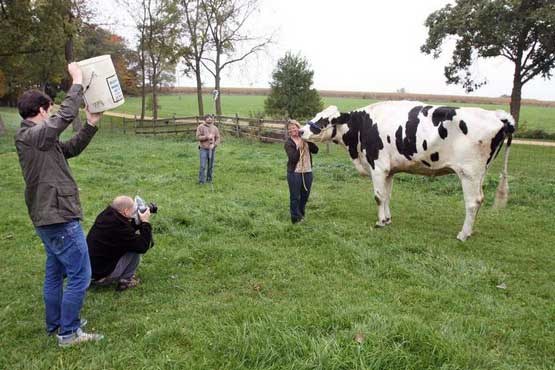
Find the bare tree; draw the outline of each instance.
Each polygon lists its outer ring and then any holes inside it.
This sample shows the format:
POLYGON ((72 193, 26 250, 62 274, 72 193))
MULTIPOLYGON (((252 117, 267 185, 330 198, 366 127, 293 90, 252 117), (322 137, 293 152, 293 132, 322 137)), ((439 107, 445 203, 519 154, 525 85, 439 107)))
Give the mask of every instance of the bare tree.
POLYGON ((203 11, 203 0, 181 0, 181 6, 183 10, 184 17, 183 21, 184 25, 183 29, 185 34, 184 36, 188 43, 184 50, 184 61, 187 72, 192 71, 195 75, 199 116, 204 116, 204 108, 202 90, 202 61, 204 54, 208 47, 209 39, 209 30, 210 22, 207 16, 211 14, 203 11))
POLYGON ((157 90, 161 82, 161 78, 165 71, 174 70, 181 53, 178 49, 178 41, 180 32, 178 27, 179 21, 179 14, 176 0, 148 0, 150 6, 147 7, 147 20, 145 44, 146 62, 148 76, 152 90, 152 106, 153 118, 157 120, 158 114, 158 101, 157 90))
MULTIPOLYGON (((258 10, 258 0, 202 0, 202 5, 205 12, 208 23, 211 39, 212 49, 210 55, 202 58, 202 64, 213 76, 215 80, 215 90, 220 93, 221 73, 224 68, 230 65, 244 60, 248 57, 264 49, 272 41, 270 36, 266 36, 254 37, 247 34, 245 28, 246 23, 253 13, 258 10)), ((222 115, 221 102, 221 94, 217 93, 215 96, 216 114, 222 115)))
POLYGON ((138 32, 137 36, 138 40, 136 45, 137 49, 138 64, 141 77, 141 110, 140 119, 144 120, 146 108, 146 95, 147 91, 146 76, 146 54, 145 50, 146 46, 147 28, 147 9, 149 9, 151 5, 151 0, 118 0, 117 3, 125 9, 132 19, 138 32))

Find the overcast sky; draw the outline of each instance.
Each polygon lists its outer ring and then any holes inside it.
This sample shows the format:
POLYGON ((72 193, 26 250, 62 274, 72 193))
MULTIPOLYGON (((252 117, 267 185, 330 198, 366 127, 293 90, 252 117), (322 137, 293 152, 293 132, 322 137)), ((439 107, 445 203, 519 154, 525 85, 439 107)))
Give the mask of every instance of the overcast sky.
MULTIPOLYGON (((260 0, 260 12, 252 16, 249 26, 255 34, 275 34, 275 42, 268 50, 244 63, 231 68, 223 75, 222 86, 254 87, 268 87, 272 72, 278 59, 288 50, 306 57, 315 73, 314 84, 317 89, 394 92, 402 88, 411 93, 448 94, 465 95, 464 90, 460 86, 446 85, 443 73, 444 66, 449 63, 451 46, 447 45, 441 58, 435 59, 420 52, 420 47, 426 39, 425 19, 430 13, 446 5, 450 0, 260 0)), ((511 93, 513 65, 503 57, 479 62, 472 68, 475 74, 487 79, 488 83, 472 95, 495 97, 511 93)), ((129 19, 123 12, 115 10, 111 0, 93 0, 99 17, 118 24, 111 29, 131 39, 133 34, 129 19)), ((523 97, 555 101, 555 80, 544 80, 540 76, 523 87, 523 97)), ((194 86, 194 81, 180 75, 177 81, 179 85, 194 86)), ((205 86, 212 86, 213 82, 210 76, 205 76, 205 86)))

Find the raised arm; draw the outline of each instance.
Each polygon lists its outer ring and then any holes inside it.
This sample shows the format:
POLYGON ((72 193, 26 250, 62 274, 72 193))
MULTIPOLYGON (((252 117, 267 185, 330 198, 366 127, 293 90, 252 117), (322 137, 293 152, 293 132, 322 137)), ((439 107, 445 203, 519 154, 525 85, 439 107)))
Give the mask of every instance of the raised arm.
MULTIPOLYGON (((86 125, 82 125, 82 129, 69 140, 65 142, 60 142, 60 145, 65 158, 69 158, 74 157, 80 154, 87 146, 90 142, 94 135, 98 129, 96 126, 99 121, 101 117, 101 113, 96 114, 90 113, 86 108, 87 121, 86 125)), ((78 115, 75 119, 80 119, 78 115)))
POLYGON ((57 142, 60 135, 75 118, 78 115, 79 107, 83 99, 82 72, 77 63, 72 63, 68 65, 68 71, 73 80, 73 84, 70 88, 58 111, 47 119, 43 124, 37 125, 33 128, 32 133, 36 138, 36 142, 39 149, 44 150, 48 149, 57 142))

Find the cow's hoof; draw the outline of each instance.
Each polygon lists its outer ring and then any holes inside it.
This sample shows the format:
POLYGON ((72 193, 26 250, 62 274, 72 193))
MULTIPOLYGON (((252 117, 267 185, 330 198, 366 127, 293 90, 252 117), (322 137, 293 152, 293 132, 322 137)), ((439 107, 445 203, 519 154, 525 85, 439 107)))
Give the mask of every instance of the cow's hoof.
POLYGON ((386 226, 386 225, 385 221, 380 221, 376 222, 376 223, 374 227, 377 228, 382 228, 386 226))
POLYGON ((459 232, 458 236, 457 234, 457 238, 459 241, 463 241, 463 242, 467 240, 470 235, 468 235, 462 232, 459 232))
POLYGON ((385 221, 386 226, 387 225, 390 225, 392 222, 391 218, 387 218, 385 221))

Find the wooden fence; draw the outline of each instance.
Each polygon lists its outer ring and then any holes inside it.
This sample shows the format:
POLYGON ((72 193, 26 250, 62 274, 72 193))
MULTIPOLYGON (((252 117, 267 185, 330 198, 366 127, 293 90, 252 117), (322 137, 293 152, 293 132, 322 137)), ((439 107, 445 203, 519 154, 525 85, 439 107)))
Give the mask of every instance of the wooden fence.
MULTIPOLYGON (((238 137, 250 137, 265 142, 284 142, 286 138, 287 121, 283 120, 273 120, 250 118, 243 118, 236 115, 235 117, 227 116, 215 116, 215 124, 219 128, 220 132, 229 134, 238 137)), ((174 117, 168 118, 164 118, 153 120, 146 120, 123 118, 123 125, 124 131, 129 132, 131 124, 135 134, 142 135, 194 134, 196 131, 197 127, 201 121, 199 117, 195 116, 187 117, 174 117)))

